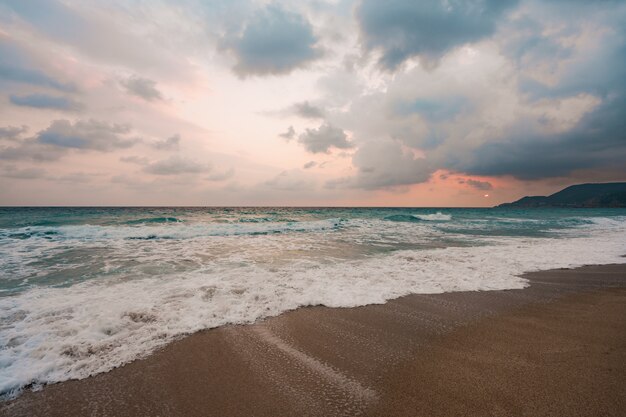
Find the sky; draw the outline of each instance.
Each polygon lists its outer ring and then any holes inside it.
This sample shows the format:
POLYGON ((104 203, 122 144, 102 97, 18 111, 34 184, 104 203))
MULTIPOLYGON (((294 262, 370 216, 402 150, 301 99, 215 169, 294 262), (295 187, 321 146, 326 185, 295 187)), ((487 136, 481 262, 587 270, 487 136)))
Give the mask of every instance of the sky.
POLYGON ((546 195, 574 183, 626 181, 626 2, 606 0, 386 0, 302 0, 298 1, 210 0, 0 0, 0 205, 182 205, 393 206, 490 206, 529 195, 546 195))

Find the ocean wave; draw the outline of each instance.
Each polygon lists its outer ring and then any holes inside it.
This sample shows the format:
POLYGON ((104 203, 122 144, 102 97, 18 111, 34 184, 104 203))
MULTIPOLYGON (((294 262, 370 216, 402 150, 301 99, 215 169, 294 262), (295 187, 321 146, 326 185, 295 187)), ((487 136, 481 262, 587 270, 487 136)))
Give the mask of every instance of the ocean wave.
POLYGON ((63 225, 65 221, 61 220, 44 219, 42 220, 35 221, 30 225, 35 226, 56 226, 63 225))
MULTIPOLYGON (((587 236, 564 239, 493 238, 488 246, 458 247, 412 251, 407 250, 360 259, 327 263, 301 259, 281 265, 266 265, 250 262, 208 267, 182 273, 172 273, 149 278, 130 280, 99 279, 63 288, 35 288, 17 295, 0 299, 0 345, 0 392, 10 396, 26 385, 50 383, 102 373, 141 357, 185 334, 231 323, 247 323, 306 305, 323 305, 331 307, 349 307, 377 303, 412 293, 431 293, 522 288, 527 284, 518 274, 526 271, 594 264, 626 262, 624 257, 626 235, 623 222, 617 228, 612 222, 601 221, 587 228, 587 236)), ((308 228, 331 228, 337 225, 336 220, 319 223, 305 222, 308 228)))
POLYGON ((4 238, 17 239, 29 239, 35 237, 48 239, 52 239, 56 236, 59 235, 59 231, 53 229, 34 227, 28 227, 14 230, 12 229, 7 229, 0 231, 0 239, 4 238))
POLYGON ((397 222, 419 222, 422 220, 413 215, 399 214, 397 215, 391 215, 384 218, 385 220, 397 222))
POLYGON ((26 239, 35 237, 88 240, 125 239, 147 240, 162 239, 187 239, 210 236, 266 235, 293 232, 309 232, 338 229, 341 225, 342 219, 329 219, 323 220, 294 222, 238 223, 188 223, 176 221, 155 221, 151 224, 144 222, 133 225, 128 224, 124 226, 78 225, 70 225, 54 227, 32 226, 16 229, 4 229, 1 234, 4 237, 19 239, 26 239))
POLYGON ((174 223, 180 223, 184 221, 174 217, 152 217, 150 218, 144 218, 125 221, 124 224, 133 225, 147 224, 174 223))
POLYGON ((408 214, 400 214, 392 215, 385 217, 385 220, 399 222, 409 222, 432 221, 449 221, 453 218, 451 215, 439 212, 431 214, 413 214, 415 215, 408 214))
POLYGON ((448 221, 452 219, 452 216, 448 214, 440 213, 442 212, 439 212, 432 214, 414 215, 417 217, 422 220, 431 221, 448 221))

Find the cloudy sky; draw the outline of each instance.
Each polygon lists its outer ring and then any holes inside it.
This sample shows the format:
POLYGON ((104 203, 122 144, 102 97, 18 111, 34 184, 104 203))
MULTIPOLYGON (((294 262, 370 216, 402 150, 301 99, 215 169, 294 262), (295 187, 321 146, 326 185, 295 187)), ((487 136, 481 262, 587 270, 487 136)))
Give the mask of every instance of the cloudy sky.
POLYGON ((488 206, 530 194, 547 194, 573 183, 626 180, 626 1, 527 0, 306 0, 296 1, 208 0, 0 0, 0 205, 317 205, 488 206))

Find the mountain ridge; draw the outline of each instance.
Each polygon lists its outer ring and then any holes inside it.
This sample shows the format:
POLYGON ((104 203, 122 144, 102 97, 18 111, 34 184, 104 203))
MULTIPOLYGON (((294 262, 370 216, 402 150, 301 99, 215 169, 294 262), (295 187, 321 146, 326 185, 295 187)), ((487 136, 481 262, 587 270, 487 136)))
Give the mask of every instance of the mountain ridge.
POLYGON ((503 208, 540 208, 544 207, 548 208, 552 207, 575 208, 626 208, 626 182, 614 182, 612 183, 592 183, 578 184, 567 187, 549 196, 527 196, 513 202, 500 204, 496 207, 503 208))

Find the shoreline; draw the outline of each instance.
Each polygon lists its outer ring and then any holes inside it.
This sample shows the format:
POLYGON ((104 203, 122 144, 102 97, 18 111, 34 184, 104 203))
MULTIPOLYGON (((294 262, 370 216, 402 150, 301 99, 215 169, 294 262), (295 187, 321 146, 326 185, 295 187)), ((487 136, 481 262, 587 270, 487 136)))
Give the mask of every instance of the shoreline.
POLYGON ((249 325, 231 325, 197 332, 170 344, 151 355, 100 375, 45 386, 40 392, 27 391, 0 406, 0 415, 223 415, 453 415, 470 410, 479 415, 616 415, 626 407, 626 263, 525 273, 530 285, 525 289, 409 295, 382 304, 350 308, 305 307, 249 325), (567 391, 577 386, 577 396, 567 391), (600 391, 593 388, 593 384, 604 387, 600 391), (493 350, 480 341, 488 341, 493 350))

